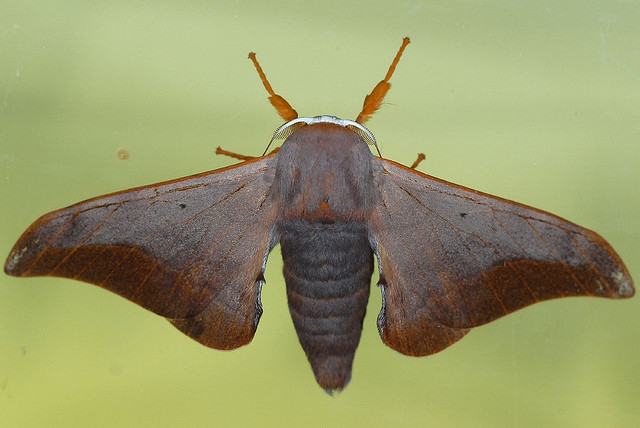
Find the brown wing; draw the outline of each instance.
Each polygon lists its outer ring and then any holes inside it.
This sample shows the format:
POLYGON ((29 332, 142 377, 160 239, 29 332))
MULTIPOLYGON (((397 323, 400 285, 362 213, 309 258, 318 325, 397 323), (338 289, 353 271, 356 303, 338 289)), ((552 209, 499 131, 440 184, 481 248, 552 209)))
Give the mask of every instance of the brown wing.
POLYGON ((599 235, 549 213, 439 180, 386 160, 378 159, 376 182, 381 199, 372 216, 371 225, 377 246, 384 305, 377 321, 382 339, 391 348, 408 355, 425 355, 440 351, 463 337, 470 328, 483 324, 539 301, 561 297, 586 295, 615 298, 632 297, 634 290, 629 273, 616 253, 599 235))
POLYGON ((205 345, 221 349, 235 348, 251 341, 261 314, 260 291, 267 254, 274 243, 270 243, 270 235, 276 214, 274 201, 269 192, 275 169, 274 157, 270 156, 235 166, 164 183, 137 188, 92 199, 45 215, 35 222, 16 243, 6 262, 5 273, 17 276, 33 276, 48 275, 75 279, 95 284, 112 291, 170 320, 177 328, 205 345))

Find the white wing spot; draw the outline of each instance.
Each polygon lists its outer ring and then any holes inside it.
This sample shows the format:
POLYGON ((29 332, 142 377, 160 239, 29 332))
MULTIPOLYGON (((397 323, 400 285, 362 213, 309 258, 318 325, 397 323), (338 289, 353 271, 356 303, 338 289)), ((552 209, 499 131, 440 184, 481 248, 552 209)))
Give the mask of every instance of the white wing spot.
POLYGON ((619 271, 614 271, 611 275, 613 282, 617 288, 617 293, 621 296, 629 296, 633 295, 633 289, 630 283, 625 276, 623 272, 619 271))

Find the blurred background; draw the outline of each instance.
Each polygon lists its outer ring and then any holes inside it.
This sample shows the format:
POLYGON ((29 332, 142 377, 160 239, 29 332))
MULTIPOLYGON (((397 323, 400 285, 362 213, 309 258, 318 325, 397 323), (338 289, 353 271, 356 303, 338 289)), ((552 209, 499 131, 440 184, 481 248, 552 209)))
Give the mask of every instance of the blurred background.
MULTIPOLYGON (((412 37, 382 108, 367 124, 377 138, 383 156, 410 165, 420 151, 427 155, 419 169, 436 177, 545 209, 602 234, 622 256, 636 281, 640 280, 640 8, 639 2, 404 1, 400 2, 198 1, 116 2, 4 0, 0 5, 0 252, 3 260, 21 233, 42 214, 97 195, 214 169, 235 162, 213 154, 216 147, 259 156, 281 121, 266 99, 267 95, 246 54, 255 50, 274 88, 304 116, 328 114, 355 119, 366 93, 383 77, 404 36, 412 37)), ((0 274, 0 424, 4 426, 194 426, 198 425, 323 426, 640 426, 640 297, 625 301, 579 298, 540 303, 473 331, 461 342, 437 355, 417 359, 400 355, 381 344, 374 321, 380 307, 380 291, 374 287, 350 386, 332 399, 318 387, 295 334, 287 308, 278 247, 269 259, 263 296, 264 314, 253 343, 233 352, 212 351, 187 338, 161 318, 107 291, 83 283, 51 278, 17 279, 0 274)))

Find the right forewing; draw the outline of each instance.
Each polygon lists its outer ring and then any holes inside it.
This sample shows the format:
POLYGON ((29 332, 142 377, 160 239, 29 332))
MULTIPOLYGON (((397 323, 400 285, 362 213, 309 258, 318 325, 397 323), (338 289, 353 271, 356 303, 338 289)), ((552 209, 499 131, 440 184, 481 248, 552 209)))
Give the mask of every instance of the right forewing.
POLYGON ((18 276, 50 275, 71 278, 95 284, 114 292, 170 320, 178 328, 195 339, 211 347, 229 349, 248 343, 253 336, 261 312, 259 294, 277 204, 269 194, 274 172, 274 155, 235 166, 168 182, 133 189, 96 198, 47 214, 35 222, 16 243, 5 265, 5 272, 18 276))

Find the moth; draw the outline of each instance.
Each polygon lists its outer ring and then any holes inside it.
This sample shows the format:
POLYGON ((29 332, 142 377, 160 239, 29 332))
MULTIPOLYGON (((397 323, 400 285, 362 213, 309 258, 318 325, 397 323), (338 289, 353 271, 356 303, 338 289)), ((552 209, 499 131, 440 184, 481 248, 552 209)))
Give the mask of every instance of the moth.
POLYGON ((44 215, 27 229, 14 246, 5 264, 5 273, 16 276, 57 276, 88 282, 110 290, 163 317, 188 336, 209 347, 226 350, 246 345, 253 339, 262 311, 260 297, 268 253, 280 243, 289 308, 297 333, 319 385, 328 392, 344 388, 349 381, 365 314, 375 257, 378 262, 382 307, 376 322, 385 345, 410 357, 437 353, 463 338, 470 330, 536 302, 566 296, 631 297, 634 293, 632 280, 620 257, 601 236, 552 214, 435 178, 372 154, 369 145, 376 143, 372 133, 362 125, 380 106, 390 86, 389 81, 409 41, 406 37, 385 77, 364 100, 363 109, 355 121, 329 116, 301 117, 284 99, 273 91, 254 54, 250 55, 274 106, 285 122, 271 139, 285 139, 279 150, 253 159, 220 151, 247 160, 232 166, 192 176, 97 197, 44 215))

